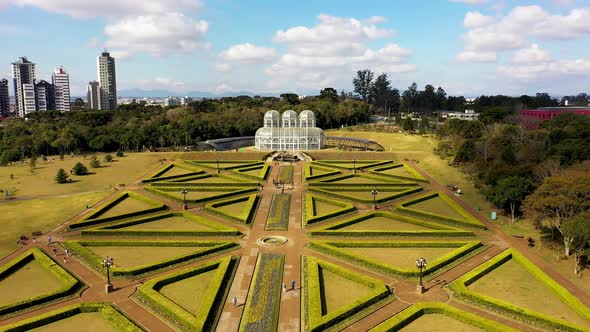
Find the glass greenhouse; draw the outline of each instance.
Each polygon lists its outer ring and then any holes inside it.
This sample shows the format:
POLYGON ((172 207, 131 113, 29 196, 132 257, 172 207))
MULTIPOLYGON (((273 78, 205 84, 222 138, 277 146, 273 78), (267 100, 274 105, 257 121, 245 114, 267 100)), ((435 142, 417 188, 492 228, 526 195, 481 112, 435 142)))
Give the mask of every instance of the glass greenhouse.
POLYGON ((324 148, 324 134, 322 129, 315 127, 316 123, 314 113, 309 110, 302 111, 298 116, 294 110, 287 110, 281 115, 277 110, 272 110, 265 113, 264 118, 264 126, 257 130, 255 137, 255 147, 261 150, 275 150, 279 151, 298 150, 318 150, 324 148))

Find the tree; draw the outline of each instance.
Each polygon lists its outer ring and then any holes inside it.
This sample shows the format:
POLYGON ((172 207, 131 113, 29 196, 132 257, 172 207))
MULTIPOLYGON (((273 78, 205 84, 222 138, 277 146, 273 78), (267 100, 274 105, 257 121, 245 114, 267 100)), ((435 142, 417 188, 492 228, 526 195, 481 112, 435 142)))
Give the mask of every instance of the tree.
POLYGON ((280 95, 281 99, 293 105, 299 104, 299 97, 297 94, 293 93, 284 93, 280 95))
POLYGON ((360 96, 363 101, 371 103, 371 91, 374 74, 371 70, 367 69, 357 71, 357 76, 353 80, 354 92, 360 96))
POLYGON ((553 228, 558 230, 563 236, 565 255, 569 257, 571 250, 571 246, 574 239, 564 234, 563 228, 570 220, 573 216, 590 210, 590 174, 587 170, 583 171, 565 171, 558 175, 546 178, 542 184, 530 195, 525 200, 524 205, 526 212, 537 216, 547 218, 550 222, 553 228))
POLYGON ((64 169, 60 168, 57 173, 55 177, 55 181, 60 184, 65 183, 68 181, 68 176, 64 169))
POLYGON ((320 98, 323 99, 328 99, 332 101, 337 101, 338 99, 338 92, 334 88, 328 87, 329 88, 322 89, 320 92, 320 98))
POLYGON ((112 162, 113 160, 113 158, 111 154, 106 154, 104 157, 104 161, 107 162, 112 162))
POLYGON ((34 173, 37 163, 36 165, 37 158, 36 156, 32 156, 29 161, 30 172, 33 173, 34 173))
POLYGON ((526 195, 530 192, 531 186, 530 179, 516 175, 500 179, 492 189, 488 196, 489 200, 498 207, 506 209, 507 207, 511 214, 511 224, 515 224, 515 214, 519 209, 526 195))
POLYGON ((415 123, 410 116, 408 116, 402 120, 402 122, 401 126, 403 130, 411 132, 414 132, 415 127, 415 123))
POLYGON ((74 166, 72 170, 75 175, 86 175, 88 174, 88 170, 86 166, 79 162, 77 162, 74 166))
POLYGON ((403 92, 402 97, 402 103, 404 107, 407 111, 412 111, 417 105, 417 104, 419 93, 417 84, 414 81, 408 88, 408 89, 403 92))
POLYGON ((72 104, 72 110, 80 110, 84 108, 85 104, 84 100, 80 98, 76 98, 72 104))
POLYGON ((122 157, 124 156, 124 152, 121 150, 117 150, 116 152, 116 156, 118 157, 122 157))
POLYGON ((371 90, 372 101, 377 108, 387 111, 392 108, 396 110, 396 112, 399 107, 399 91, 390 87, 390 82, 386 73, 380 74, 372 85, 371 90))
POLYGON ((571 249, 575 257, 575 264, 574 273, 577 274, 580 272, 580 266, 581 256, 588 253, 588 249, 590 246, 590 211, 586 211, 572 217, 570 221, 563 226, 563 236, 571 239, 571 249))
POLYGON ((5 149, 0 156, 0 165, 6 165, 10 163, 10 162, 19 161, 21 158, 21 153, 16 149, 5 149))
POLYGON ((475 143, 473 139, 468 139, 463 142, 463 143, 458 150, 456 155, 454 159, 454 164, 459 164, 468 162, 472 162, 475 160, 476 156, 476 148, 475 143))
POLYGON ((93 168, 99 168, 100 166, 100 162, 95 155, 93 155, 90 160, 90 166, 93 168))

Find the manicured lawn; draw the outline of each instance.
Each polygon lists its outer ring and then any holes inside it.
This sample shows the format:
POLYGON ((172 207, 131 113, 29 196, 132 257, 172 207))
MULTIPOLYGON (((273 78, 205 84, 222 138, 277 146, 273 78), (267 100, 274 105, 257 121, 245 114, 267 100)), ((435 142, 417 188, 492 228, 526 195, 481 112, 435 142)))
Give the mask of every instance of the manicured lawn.
POLYGON ((121 230, 212 230, 212 228, 195 221, 179 216, 170 217, 156 220, 121 228, 121 230))
POLYGON ((361 183, 380 184, 385 182, 374 179, 362 177, 358 177, 354 176, 356 177, 351 177, 335 181, 329 183, 332 183, 336 185, 340 184, 357 183, 361 183))
POLYGON ((65 285, 60 280, 49 271, 45 269, 36 261, 32 260, 4 279, 0 283, 0 307, 6 305, 12 304, 21 301, 57 291, 65 285))
POLYGON ((552 290, 548 288, 527 271, 517 262, 511 259, 468 286, 470 290, 525 308, 545 314, 555 318, 564 320, 576 325, 589 327, 590 324, 581 318, 563 302, 559 298, 552 290))
POLYGON ((97 192, 76 194, 46 199, 37 199, 0 203, 0 257, 3 257, 13 250, 17 248, 16 241, 21 235, 25 234, 30 235, 31 232, 37 231, 46 232, 54 228, 68 219, 85 210, 87 204, 91 205, 111 194, 110 190, 97 192))
POLYGON ((82 313, 33 329, 29 331, 58 332, 77 332, 81 331, 88 332, 115 332, 120 331, 104 317, 100 312, 91 312, 89 313, 82 313))
POLYGON ((404 327, 399 331, 410 332, 421 332, 425 331, 436 332, 445 332, 454 331, 471 332, 486 331, 484 330, 467 324, 442 314, 425 314, 404 327))
POLYGON ((243 202, 239 202, 222 206, 218 207, 217 209, 223 212, 236 215, 241 213, 243 209, 247 206, 247 201, 241 201, 243 202))
POLYGON ((387 264, 404 269, 411 268, 416 266, 416 259, 423 257, 428 261, 431 261, 457 249, 456 247, 450 248, 418 248, 414 247, 410 248, 366 248, 342 247, 340 249, 353 254, 368 257, 387 264))
POLYGON ((440 215, 457 219, 462 220, 465 218, 445 202, 444 200, 437 196, 411 205, 405 206, 409 208, 422 211, 440 215))
POLYGON ((160 175, 159 177, 165 177, 179 175, 185 174, 193 172, 193 171, 185 169, 184 169, 180 167, 173 166, 165 172, 160 175))
POLYGON ((320 279, 322 303, 322 315, 325 315, 362 297, 369 295, 374 290, 369 287, 346 278, 320 267, 320 279))
MULTIPOLYGON (((373 200, 373 196, 370 188, 365 191, 338 191, 337 193, 349 196, 360 199, 367 200, 373 200)), ((392 191, 382 192, 381 193, 377 187, 377 189, 379 192, 376 197, 376 200, 384 196, 382 195, 388 196, 392 194, 396 191, 401 191, 402 189, 396 190, 398 189, 392 189, 392 191)), ((403 188, 404 190, 407 188, 403 188)))
POLYGON ((240 172, 240 174, 245 174, 255 176, 259 176, 261 172, 262 167, 259 168, 251 170, 245 171, 240 172))
POLYGON ((399 167, 392 168, 382 171, 377 172, 379 173, 392 175, 399 176, 408 177, 412 178, 415 176, 409 172, 402 166, 399 167))
POLYGON ((334 171, 325 170, 317 168, 318 167, 311 166, 310 173, 310 175, 314 176, 316 175, 320 175, 332 172, 334 171))
POLYGON ((183 183, 189 183, 208 184, 229 183, 243 183, 241 182, 230 179, 214 176, 206 176, 208 177, 204 177, 187 181, 176 181, 181 187, 183 183))
POLYGON ((369 219, 363 220, 353 224, 344 227, 339 229, 346 230, 382 230, 399 231, 422 230, 433 230, 430 228, 426 227, 383 217, 374 217, 369 219))
POLYGON ((314 205, 315 215, 322 215, 330 213, 339 209, 341 209, 341 207, 327 203, 321 201, 315 200, 314 201, 314 205))
POLYGON ((154 206, 142 200, 137 199, 130 196, 128 196, 117 204, 100 215, 100 217, 111 217, 134 212, 148 209, 154 207, 154 206))
POLYGON ((216 269, 209 271, 166 285, 159 290, 160 293, 194 315, 196 315, 198 311, 204 294, 206 294, 210 282, 217 272, 216 269))
POLYGON ((114 265, 119 268, 127 268, 161 261, 188 254, 199 250, 199 248, 191 247, 178 247, 130 246, 87 246, 85 247, 101 257, 109 256, 114 258, 114 265))

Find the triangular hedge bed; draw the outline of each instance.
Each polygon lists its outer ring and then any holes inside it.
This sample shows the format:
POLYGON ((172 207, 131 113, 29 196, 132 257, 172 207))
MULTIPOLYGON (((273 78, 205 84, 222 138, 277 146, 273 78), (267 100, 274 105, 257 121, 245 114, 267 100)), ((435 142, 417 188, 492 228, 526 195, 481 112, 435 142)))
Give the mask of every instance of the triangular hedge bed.
POLYGON ((329 219, 334 217, 343 215, 356 210, 356 209, 353 205, 349 203, 323 197, 309 193, 305 193, 304 207, 305 209, 305 224, 307 225, 315 223, 329 219), (321 203, 337 207, 334 210, 326 213, 318 213, 316 203, 321 203))
POLYGON ((240 197, 227 199, 206 204, 204 208, 206 212, 223 217, 236 222, 244 224, 250 224, 254 218, 258 207, 259 197, 257 194, 250 194, 252 195, 240 197), (234 204, 241 204, 243 205, 240 211, 236 211, 232 212, 223 210, 223 207, 234 204))

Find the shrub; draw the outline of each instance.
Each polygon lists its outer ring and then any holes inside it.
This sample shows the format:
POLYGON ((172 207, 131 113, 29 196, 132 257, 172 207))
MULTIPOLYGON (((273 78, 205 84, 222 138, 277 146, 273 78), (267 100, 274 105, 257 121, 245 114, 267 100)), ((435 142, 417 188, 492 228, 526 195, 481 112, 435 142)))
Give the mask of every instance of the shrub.
POLYGON ((119 150, 116 151, 116 156, 119 157, 124 157, 124 153, 123 151, 119 149, 119 150))
POLYGON ((10 163, 11 162, 19 161, 21 158, 21 153, 16 149, 5 149, 0 156, 0 165, 6 165, 10 163))
POLYGON ((104 161, 107 162, 112 162, 113 160, 113 158, 111 154, 106 154, 104 157, 104 161))
POLYGON ((100 162, 95 155, 93 155, 90 160, 90 166, 93 168, 99 168, 100 166, 100 162))
POLYGON ((60 184, 68 182, 68 176, 64 169, 60 168, 57 173, 55 177, 55 179, 56 183, 60 183, 60 184))
POLYGON ((74 166, 72 170, 75 175, 86 175, 88 174, 88 170, 86 166, 79 162, 77 162, 74 166))

